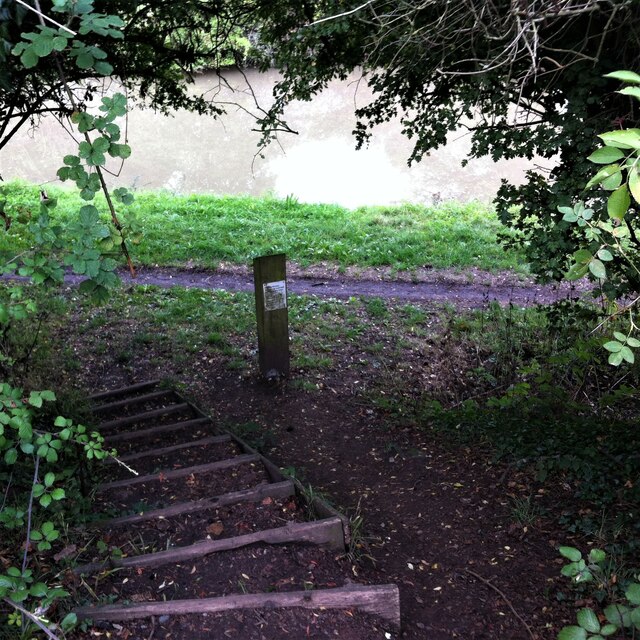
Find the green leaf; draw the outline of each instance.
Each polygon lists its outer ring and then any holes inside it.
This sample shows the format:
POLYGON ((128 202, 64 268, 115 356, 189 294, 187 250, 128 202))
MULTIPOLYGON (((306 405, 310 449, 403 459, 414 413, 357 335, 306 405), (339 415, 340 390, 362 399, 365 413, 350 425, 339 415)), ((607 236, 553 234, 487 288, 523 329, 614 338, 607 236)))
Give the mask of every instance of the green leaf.
POLYGON ((626 87, 621 90, 620 89, 617 93, 633 97, 640 99, 640 87, 626 87))
POLYGON ((56 397, 54 392, 50 390, 44 390, 40 392, 41 397, 46 401, 50 401, 51 402, 56 400, 56 397))
POLYGON ((635 360, 635 357, 633 351, 627 346, 623 346, 620 352, 624 360, 631 364, 633 364, 635 360))
POLYGON ((607 203, 607 210, 610 218, 618 220, 623 220, 625 215, 629 208, 630 204, 630 197, 628 188, 626 183, 615 190, 609 197, 607 203))
POLYGON ((640 605, 640 584, 635 583, 630 584, 625 592, 625 595, 629 602, 635 605, 640 605))
POLYGON ((44 484, 47 488, 51 487, 54 483, 56 479, 55 473, 51 472, 49 472, 45 475, 44 480, 44 484))
POLYGON ((605 165, 613 163, 625 157, 625 154, 620 150, 613 147, 602 147, 593 152, 587 159, 592 162, 598 164, 605 164, 605 165))
POLYGON ((585 188, 588 189, 600 183, 607 178, 621 169, 618 164, 611 164, 600 169, 587 183, 585 188))
POLYGON ((578 549, 571 547, 565 546, 561 546, 558 550, 560 554, 564 557, 568 559, 573 563, 578 562, 582 559, 582 554, 578 549))
POLYGON ((7 465, 11 465, 15 464, 17 460, 18 454, 17 450, 15 448, 11 448, 6 451, 4 455, 4 460, 7 465))
POLYGON ((637 166, 634 165, 629 171, 628 178, 628 183, 629 189, 635 201, 640 203, 640 175, 637 166))
POLYGON ((620 80, 620 81, 635 84, 640 84, 640 75, 632 71, 626 70, 619 70, 607 74, 603 77, 610 78, 620 80))
POLYGON ((589 264, 589 269, 594 276, 599 279, 603 279, 606 278, 606 269, 603 263, 598 259, 594 258, 589 264))
POLYGON ((60 488, 55 488, 51 493, 52 498, 54 501, 58 501, 64 499, 65 497, 65 493, 64 489, 60 488))
POLYGON ((604 610, 607 621, 619 627, 628 627, 630 624, 630 612, 629 608, 623 605, 609 605, 604 610))
POLYGON ((626 335, 620 332, 614 330, 613 335, 614 333, 614 338, 620 342, 625 343, 627 339, 626 335))
POLYGON ((609 250, 602 248, 604 249, 600 249, 597 253, 598 258, 603 261, 608 262, 606 261, 611 261, 613 260, 613 256, 609 250))
POLYGON ((611 353, 608 358, 608 362, 609 364, 614 366, 618 366, 622 363, 623 359, 623 355, 622 355, 621 351, 619 352, 611 353))
POLYGON ((48 590, 46 584, 42 583, 43 582, 38 582, 31 586, 29 590, 30 594, 35 597, 42 597, 46 596, 48 590))
POLYGON ((636 348, 640 347, 640 340, 637 339, 632 337, 628 337, 627 340, 627 344, 629 347, 636 348))
POLYGON ((617 341, 610 341, 606 343, 603 346, 606 350, 612 353, 617 353, 621 351, 623 345, 619 342, 617 341))
POLYGON ((603 625, 600 631, 601 636, 608 636, 612 635, 618 631, 618 627, 616 625, 610 624, 607 624, 603 625))
POLYGON ((591 633, 598 633, 600 630, 600 624, 596 614, 592 609, 588 608, 584 608, 579 610, 577 614, 577 619, 578 623, 582 628, 591 633))
POLYGON ((640 629, 640 606, 632 610, 631 614, 630 615, 630 620, 632 624, 636 629, 640 629))
POLYGON ((586 630, 580 627, 576 626, 568 626, 563 628, 557 636, 557 640, 587 640, 587 634, 586 630))
POLYGON ((79 54, 76 58, 76 65, 81 69, 90 69, 93 65, 95 61, 94 57, 89 53, 85 51, 79 54))
POLYGON ((20 57, 21 62, 26 69, 29 69, 34 67, 38 64, 39 58, 35 52, 30 48, 26 48, 20 57))
POLYGON ((78 622, 76 613, 71 613, 67 614, 60 624, 63 630, 68 631, 72 629, 78 622))
POLYGON ((610 176, 601 181, 601 186, 607 190, 612 191, 618 188, 622 183, 622 175, 621 171, 617 171, 610 176))
POLYGON ((623 149, 640 149, 640 129, 631 128, 631 129, 612 131, 597 135, 602 139, 606 146, 611 146, 623 149))
POLYGON ((51 496, 48 494, 44 494, 40 497, 39 501, 42 507, 46 508, 51 504, 52 500, 51 496))
POLYGON ((40 393, 33 391, 32 391, 29 398, 29 404, 37 408, 41 408, 43 403, 42 397, 41 397, 40 393))

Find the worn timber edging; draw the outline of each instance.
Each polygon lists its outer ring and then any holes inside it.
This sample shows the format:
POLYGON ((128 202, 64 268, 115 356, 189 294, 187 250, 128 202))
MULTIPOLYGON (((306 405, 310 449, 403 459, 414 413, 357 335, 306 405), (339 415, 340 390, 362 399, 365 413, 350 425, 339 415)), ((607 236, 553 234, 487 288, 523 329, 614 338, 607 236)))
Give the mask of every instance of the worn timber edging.
POLYGON ((289 497, 295 493, 295 487, 291 479, 276 483, 262 484, 252 488, 224 494, 205 499, 184 503, 179 503, 165 508, 152 510, 137 514, 113 518, 92 523, 92 527, 103 529, 129 525, 150 520, 167 518, 173 516, 226 506, 243 502, 258 502, 266 497, 277 498, 289 497))
POLYGON ((108 605, 92 607, 80 607, 74 611, 79 619, 91 619, 95 621, 126 621, 160 615, 176 615, 200 613, 216 613, 234 610, 249 609, 271 609, 292 608, 317 609, 341 609, 356 608, 364 612, 379 616, 395 628, 400 629, 400 604, 399 591, 397 585, 374 585, 370 586, 351 585, 341 588, 279 593, 232 595, 210 598, 141 603, 130 605, 108 605))
POLYGON ((97 491, 102 492, 149 482, 154 482, 167 481, 182 478, 191 475, 196 475, 214 471, 227 469, 247 463, 260 462, 260 456, 256 454, 245 454, 222 460, 211 463, 204 464, 172 470, 168 470, 148 475, 134 477, 102 484, 98 486, 97 491))
POLYGON ((289 523, 284 526, 217 540, 203 540, 186 546, 171 548, 160 552, 148 553, 122 558, 115 558, 108 561, 78 566, 72 571, 77 575, 88 575, 108 567, 123 568, 138 567, 153 568, 168 564, 199 558, 215 553, 232 550, 259 543, 273 545, 292 543, 301 543, 325 546, 335 550, 344 550, 343 532, 341 522, 337 517, 329 519, 298 523, 289 523))

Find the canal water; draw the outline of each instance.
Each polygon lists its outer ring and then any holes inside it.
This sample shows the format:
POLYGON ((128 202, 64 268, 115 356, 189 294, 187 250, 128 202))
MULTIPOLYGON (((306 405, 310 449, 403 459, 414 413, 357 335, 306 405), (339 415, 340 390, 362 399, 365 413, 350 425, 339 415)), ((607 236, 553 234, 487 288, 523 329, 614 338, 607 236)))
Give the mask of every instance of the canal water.
MULTIPOLYGON (((533 163, 523 160, 493 162, 488 158, 470 161, 466 167, 460 166, 470 147, 469 135, 462 130, 451 135, 447 145, 411 167, 407 165, 412 143, 402 136, 400 122, 394 121, 377 126, 368 148, 356 151, 352 132, 355 123, 354 106, 362 106, 372 99, 366 84, 355 77, 343 82, 334 82, 320 95, 309 102, 296 102, 287 109, 286 118, 296 135, 284 133, 259 157, 257 145, 260 137, 250 112, 257 113, 256 101, 262 107, 270 104, 276 72, 262 74, 250 70, 246 76, 236 71, 229 71, 223 84, 215 74, 204 74, 197 79, 196 91, 207 91, 210 98, 226 104, 227 113, 218 119, 179 111, 166 117, 147 109, 133 109, 127 123, 128 139, 134 152, 121 169, 116 162, 110 168, 120 174, 111 183, 136 189, 166 189, 181 193, 204 192, 222 194, 272 195, 283 198, 291 195, 300 201, 337 203, 347 207, 408 202, 429 204, 446 200, 491 200, 504 177, 518 184, 533 163)), ((5 180, 17 177, 40 183, 52 181, 64 155, 76 149, 70 135, 54 119, 44 118, 37 129, 26 129, 0 152, 0 173, 5 180)))

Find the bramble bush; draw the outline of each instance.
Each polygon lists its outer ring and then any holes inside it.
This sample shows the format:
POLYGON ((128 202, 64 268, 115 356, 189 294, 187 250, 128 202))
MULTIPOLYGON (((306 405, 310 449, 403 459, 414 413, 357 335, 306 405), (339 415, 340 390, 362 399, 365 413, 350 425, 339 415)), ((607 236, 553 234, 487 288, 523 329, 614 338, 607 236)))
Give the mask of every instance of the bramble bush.
MULTIPOLYGON (((104 449, 100 433, 50 410, 57 398, 54 390, 23 388, 19 364, 30 357, 33 349, 18 343, 16 326, 38 321, 39 307, 29 287, 13 286, 4 288, 0 297, 0 367, 5 381, 0 382, 0 456, 4 462, 0 476, 4 489, 0 505, 0 527, 3 531, 3 557, 13 557, 0 573, 0 600, 13 609, 6 622, 28 637, 39 631, 53 639, 76 624, 74 614, 60 615, 57 601, 68 595, 56 577, 54 551, 64 543, 62 532, 73 518, 68 508, 81 500, 86 463, 115 453, 104 449)), ((116 206, 129 204, 134 198, 125 188, 108 191, 103 173, 109 157, 124 161, 132 151, 122 140, 118 119, 126 115, 127 103, 124 94, 104 95, 94 113, 77 100, 64 75, 62 60, 96 76, 110 75, 113 70, 97 40, 122 39, 121 19, 94 11, 93 0, 53 0, 51 10, 63 26, 50 26, 54 23, 44 14, 35 30, 22 34, 11 50, 26 69, 32 70, 34 82, 53 65, 73 107, 71 119, 82 138, 76 154, 66 155, 57 174, 60 181, 73 180, 85 202, 74 221, 64 227, 55 220, 56 201, 42 190, 40 202, 27 211, 14 211, 0 198, 0 211, 6 232, 14 225, 26 225, 34 245, 11 259, 0 268, 3 274, 23 276, 46 291, 63 281, 65 266, 85 278, 79 290, 100 302, 119 281, 115 272, 118 255, 123 255, 133 273, 127 242, 136 242, 140 231, 134 218, 117 213, 116 206), (103 192, 108 210, 108 223, 92 202, 99 191, 103 192)), ((17 27, 25 16, 16 13, 17 27)))

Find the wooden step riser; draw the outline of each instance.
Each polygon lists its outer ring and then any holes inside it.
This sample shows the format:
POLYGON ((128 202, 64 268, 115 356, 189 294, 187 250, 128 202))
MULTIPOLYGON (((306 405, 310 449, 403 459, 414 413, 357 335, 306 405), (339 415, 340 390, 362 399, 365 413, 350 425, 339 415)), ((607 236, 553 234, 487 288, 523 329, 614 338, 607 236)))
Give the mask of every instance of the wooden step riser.
POLYGON ((149 391, 160 384, 161 380, 151 380, 112 390, 96 393, 89 396, 88 399, 91 403, 95 404, 108 399, 114 399, 122 396, 149 391))
MULTIPOLYGON (((177 452, 192 448, 226 443, 231 441, 231 437, 227 434, 219 436, 212 436, 202 439, 162 448, 155 449, 119 456, 118 459, 123 462, 129 462, 149 457, 158 457, 170 453, 177 452)), ((108 458, 104 464, 117 464, 116 460, 112 458, 108 458)))
POLYGON ((131 605, 111 605, 77 608, 75 612, 79 619, 91 619, 95 621, 125 621, 163 615, 178 615, 202 613, 217 613, 235 610, 250 609, 278 609, 293 608, 316 609, 348 609, 355 608, 367 613, 378 616, 396 628, 400 629, 400 602, 398 586, 394 585, 353 586, 343 588, 279 593, 233 595, 213 598, 142 603, 131 605))
POLYGON ((165 470, 152 474, 143 476, 139 476, 128 479, 106 483, 98 486, 97 492, 100 493, 120 488, 128 487, 143 483, 154 482, 167 481, 210 472, 215 471, 228 469, 245 464, 261 461, 259 455, 240 455, 235 457, 206 464, 174 470, 165 470))
POLYGON ((174 548, 161 552, 153 553, 79 566, 73 569, 76 575, 89 575, 109 567, 118 567, 127 568, 134 567, 153 568, 186 561, 190 561, 220 552, 233 550, 256 544, 278 545, 283 544, 310 544, 328 547, 337 551, 344 551, 345 547, 341 521, 336 518, 327 520, 298 523, 218 540, 205 540, 187 546, 174 548))
POLYGON ((111 413, 115 411, 151 402, 156 402, 164 399, 175 398, 174 393, 170 390, 160 390, 145 394, 94 406, 92 410, 94 414, 100 415, 106 413, 111 413))
POLYGON ((144 422, 169 415, 178 414, 182 412, 189 412, 189 416, 193 415, 191 407, 188 403, 182 403, 160 408, 123 418, 99 423, 98 428, 103 435, 110 431, 116 431, 137 423, 144 422))
POLYGON ((258 502, 267 497, 277 499, 292 496, 295 492, 294 484, 289 480, 278 483, 264 484, 252 488, 224 494, 208 499, 173 505, 169 507, 145 512, 145 513, 119 517, 94 523, 93 528, 108 529, 124 526, 132 526, 138 523, 161 518, 168 518, 174 516, 246 502, 258 502))
POLYGON ((109 446, 116 445, 120 442, 126 442, 138 439, 146 439, 152 436, 164 433, 168 433, 182 429, 189 429, 198 427, 207 424, 211 424, 211 420, 204 418, 194 418, 196 419, 187 420, 166 425, 161 425, 145 429, 126 432, 106 436, 105 441, 109 446))

